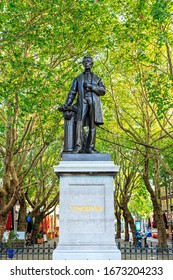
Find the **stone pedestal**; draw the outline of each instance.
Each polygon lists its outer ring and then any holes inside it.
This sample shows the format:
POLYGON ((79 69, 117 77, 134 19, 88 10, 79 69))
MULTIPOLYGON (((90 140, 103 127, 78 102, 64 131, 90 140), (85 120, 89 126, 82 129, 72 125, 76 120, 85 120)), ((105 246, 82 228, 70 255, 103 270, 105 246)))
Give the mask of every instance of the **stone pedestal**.
POLYGON ((106 260, 121 259, 121 253, 117 248, 115 242, 114 215, 114 209, 113 188, 114 190, 113 178, 119 170, 119 167, 115 166, 108 154, 98 154, 94 155, 84 154, 64 154, 62 160, 59 165, 54 167, 54 171, 60 179, 60 230, 59 243, 53 254, 53 259, 64 260, 106 260))

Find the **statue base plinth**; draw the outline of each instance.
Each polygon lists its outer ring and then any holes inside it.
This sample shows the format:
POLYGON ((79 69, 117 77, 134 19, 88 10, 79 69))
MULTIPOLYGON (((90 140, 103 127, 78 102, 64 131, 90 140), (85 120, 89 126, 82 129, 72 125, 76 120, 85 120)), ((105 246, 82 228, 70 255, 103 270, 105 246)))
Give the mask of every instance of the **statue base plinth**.
POLYGON ((60 217, 59 226, 60 230, 59 243, 53 254, 53 260, 106 260, 121 259, 121 254, 115 243, 114 212, 114 199, 113 195, 114 183, 113 177, 118 173, 119 169, 110 159, 110 155, 94 154, 95 155, 86 154, 70 154, 72 155, 65 154, 59 165, 54 167, 55 172, 60 179, 60 217))
POLYGON ((92 244, 86 245, 82 245, 82 243, 79 247, 79 245, 74 248, 68 246, 60 245, 53 251, 53 260, 121 260, 121 253, 119 249, 114 245, 110 246, 110 250, 107 245, 105 247, 101 244, 97 246, 97 247, 93 245, 93 249, 91 245, 92 244))

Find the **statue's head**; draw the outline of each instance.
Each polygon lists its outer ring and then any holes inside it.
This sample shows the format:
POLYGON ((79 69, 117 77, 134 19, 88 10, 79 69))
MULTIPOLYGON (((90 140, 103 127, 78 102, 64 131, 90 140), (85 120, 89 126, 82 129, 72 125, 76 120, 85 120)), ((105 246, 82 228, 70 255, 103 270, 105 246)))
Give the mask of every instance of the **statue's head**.
POLYGON ((93 64, 93 60, 92 57, 88 56, 84 56, 86 57, 83 57, 82 63, 85 69, 86 70, 87 70, 91 69, 94 63, 93 64))

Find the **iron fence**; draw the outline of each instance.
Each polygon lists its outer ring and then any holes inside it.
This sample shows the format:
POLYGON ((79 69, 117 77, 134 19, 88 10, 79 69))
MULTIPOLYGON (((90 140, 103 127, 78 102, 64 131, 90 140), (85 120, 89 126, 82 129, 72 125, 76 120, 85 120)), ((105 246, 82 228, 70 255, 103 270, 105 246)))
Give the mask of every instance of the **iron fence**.
POLYGON ((150 242, 150 246, 146 247, 136 247, 131 244, 132 243, 127 244, 123 244, 119 242, 116 244, 121 252, 121 259, 124 260, 173 260, 173 242, 172 245, 166 248, 162 248, 155 246, 154 248, 150 242))
MULTIPOLYGON (((47 243, 41 244, 32 244, 34 245, 26 246, 25 244, 21 244, 17 246, 15 245, 10 249, 14 250, 14 251, 10 253, 8 248, 6 244, 1 243, 0 246, 0 260, 10 260, 8 259, 15 260, 52 260, 52 255, 53 251, 56 247, 57 243, 55 242, 50 243, 52 244, 47 243)), ((117 246, 121 252, 121 259, 124 260, 173 260, 173 242, 172 245, 166 248, 153 247, 151 242, 150 247, 134 247, 131 243, 125 244, 121 242, 117 242, 117 246)))
POLYGON ((7 260, 11 259, 16 260, 52 260, 52 255, 53 251, 56 247, 56 242, 55 242, 51 244, 45 244, 47 243, 41 244, 33 244, 29 246, 24 245, 26 244, 14 245, 9 249, 6 244, 0 244, 0 260, 7 260))

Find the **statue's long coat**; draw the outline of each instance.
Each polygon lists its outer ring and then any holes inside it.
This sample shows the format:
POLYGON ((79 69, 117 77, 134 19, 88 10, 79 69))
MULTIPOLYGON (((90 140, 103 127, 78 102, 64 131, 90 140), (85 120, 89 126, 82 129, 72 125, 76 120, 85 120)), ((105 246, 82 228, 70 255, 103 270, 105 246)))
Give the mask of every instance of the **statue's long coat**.
MULTIPOLYGON (((77 120, 80 121, 82 120, 83 103, 84 95, 84 85, 83 87, 84 81, 84 72, 74 79, 70 90, 66 101, 66 104, 71 105, 73 102, 77 94, 78 94, 77 99, 77 108, 78 106, 77 115, 77 120)), ((103 124, 103 119, 101 105, 100 97, 98 96, 103 96, 105 93, 105 87, 102 82, 101 80, 96 74, 92 73, 91 72, 92 80, 92 88, 93 86, 92 95, 93 104, 95 116, 95 123, 98 125, 103 124)))

